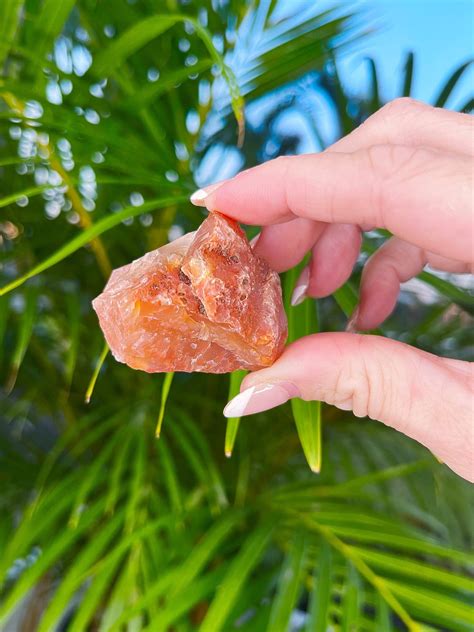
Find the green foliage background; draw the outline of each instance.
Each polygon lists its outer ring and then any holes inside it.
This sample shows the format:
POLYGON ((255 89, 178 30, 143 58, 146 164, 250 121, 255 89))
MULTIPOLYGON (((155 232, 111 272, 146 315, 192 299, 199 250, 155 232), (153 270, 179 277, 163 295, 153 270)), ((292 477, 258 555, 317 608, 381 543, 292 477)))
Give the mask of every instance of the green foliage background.
MULTIPOLYGON (((289 406, 241 421, 231 420, 225 445, 232 458, 224 457, 225 425, 221 412, 229 391, 228 376, 175 375, 168 398, 162 398, 163 376, 135 372, 106 358, 89 405, 83 399, 104 343, 89 302, 101 291, 109 271, 168 241, 170 231, 195 229, 203 215, 186 201, 213 150, 220 148, 220 161, 238 158, 243 167, 298 148, 298 137, 274 131, 281 112, 300 111, 323 148, 317 115, 308 110, 304 95, 318 91, 330 104, 342 136, 381 106, 376 65, 369 59, 370 80, 365 97, 351 97, 338 78, 336 61, 346 46, 364 35, 364 23, 345 8, 322 12, 308 2, 308 10, 275 20, 275 2, 242 1, 4 0, 0 3, 0 302, 1 379, 0 440, 0 629, 48 632, 54 630, 217 632, 221 630, 270 631, 472 629, 472 494, 470 487, 413 442, 382 426, 318 404, 289 406), (244 126, 244 105, 274 94, 262 124, 244 126), (164 409, 161 439, 154 438, 161 405, 164 409)), ((467 359, 472 348, 469 324, 474 298, 454 284, 424 271, 419 279, 438 294, 430 306, 411 293, 381 332, 435 352, 467 359)), ((318 305, 318 319, 312 301, 288 312, 292 336, 312 331, 341 329, 356 302, 360 265, 348 285, 318 305)), ((437 105, 444 106, 467 64, 441 85, 437 105)), ((409 96, 416 64, 408 54, 399 94, 409 96)), ((365 238, 364 253, 370 253, 386 236, 375 232, 365 238)), ((284 282, 286 297, 297 273, 291 270, 284 282)), ((233 375, 229 387, 235 392, 242 375, 233 375)))

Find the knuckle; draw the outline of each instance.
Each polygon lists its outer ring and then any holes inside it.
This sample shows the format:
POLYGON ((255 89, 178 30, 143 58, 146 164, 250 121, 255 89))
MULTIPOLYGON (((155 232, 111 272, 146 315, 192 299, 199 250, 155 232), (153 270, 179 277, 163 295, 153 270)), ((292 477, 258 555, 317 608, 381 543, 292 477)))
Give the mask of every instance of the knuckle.
MULTIPOLYGON (((424 151, 416 147, 401 145, 386 144, 388 145, 374 145, 367 148, 366 153, 366 159, 368 163, 368 167, 379 181, 385 182, 398 174, 409 165, 413 163, 418 157, 419 153, 424 151)), ((425 154, 424 156, 420 156, 420 160, 416 160, 417 163, 426 158, 425 154)))
POLYGON ((365 336, 360 336, 358 343, 358 360, 355 366, 357 373, 354 380, 355 387, 353 395, 353 410, 355 415, 359 417, 363 417, 367 416, 373 419, 380 419, 383 415, 383 409, 385 398, 387 394, 385 372, 382 363, 378 361, 378 354, 373 354, 373 340, 370 338, 370 348, 368 348, 368 338, 365 336))
POLYGON ((333 391, 329 397, 336 406, 345 409, 351 409, 356 417, 368 417, 372 419, 381 420, 388 418, 392 404, 392 376, 382 359, 384 354, 374 353, 374 338, 361 335, 357 337, 357 353, 353 354, 350 361, 342 363, 333 387, 333 391))
POLYGON ((402 145, 385 144, 387 145, 372 145, 365 150, 365 167, 371 178, 371 198, 372 206, 375 210, 380 227, 386 227, 386 212, 395 206, 400 195, 400 186, 409 182, 413 179, 421 176, 426 170, 427 166, 433 158, 433 153, 427 149, 402 145))
POLYGON ((378 116, 388 122, 395 118, 416 112, 417 112, 422 108, 428 107, 419 101, 410 97, 398 97, 384 105, 377 113, 378 116))

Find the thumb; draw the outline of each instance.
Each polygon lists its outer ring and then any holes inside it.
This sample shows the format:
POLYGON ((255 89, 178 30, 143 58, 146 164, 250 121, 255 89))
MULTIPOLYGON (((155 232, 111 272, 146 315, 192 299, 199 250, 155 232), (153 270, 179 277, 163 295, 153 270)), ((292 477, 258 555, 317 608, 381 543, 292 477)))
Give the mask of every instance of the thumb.
POLYGON ((270 367, 251 374, 244 379, 241 392, 226 407, 224 413, 228 418, 251 414, 272 408, 294 397, 310 400, 320 400, 344 410, 352 410, 357 417, 368 416, 400 431, 424 445, 460 475, 472 481, 474 477, 472 462, 473 436, 472 405, 472 367, 466 362, 443 359, 392 340, 374 336, 339 333, 322 333, 300 339, 288 347, 280 358, 270 367))

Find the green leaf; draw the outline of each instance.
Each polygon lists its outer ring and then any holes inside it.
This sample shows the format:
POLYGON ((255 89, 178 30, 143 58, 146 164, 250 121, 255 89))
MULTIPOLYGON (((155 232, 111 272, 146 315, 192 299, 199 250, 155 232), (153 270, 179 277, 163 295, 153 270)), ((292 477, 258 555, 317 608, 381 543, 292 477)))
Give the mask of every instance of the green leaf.
POLYGON ((450 96, 461 78, 471 65, 473 62, 473 60, 468 60, 456 69, 448 79, 441 89, 439 94, 437 98, 435 98, 434 103, 434 107, 444 107, 450 96))
POLYGON ((7 56, 14 39, 17 28, 20 21, 21 10, 23 6, 24 0, 3 0, 0 4, 0 70, 3 65, 3 63, 7 56))
POLYGON ((79 347, 79 340, 81 316, 80 305, 77 293, 67 293, 66 300, 69 330, 69 337, 68 348, 66 354, 64 371, 65 373, 65 380, 68 388, 70 388, 76 364, 79 347))
POLYGON ((184 16, 166 15, 153 15, 136 23, 132 26, 119 37, 106 49, 96 54, 93 66, 93 70, 97 76, 106 77, 110 75, 113 71, 121 66, 127 58, 178 22, 184 20, 184 16))
POLYGON ((138 207, 130 206, 125 208, 121 211, 105 217, 94 224, 69 242, 62 246, 52 255, 25 274, 0 289, 0 297, 23 284, 29 279, 52 267, 72 254, 85 245, 89 243, 96 237, 118 225, 126 219, 148 212, 187 200, 187 196, 178 196, 172 197, 159 198, 145 203, 138 207))
POLYGON ((157 422, 156 426, 155 435, 158 439, 160 437, 162 425, 164 417, 166 405, 167 400, 173 379, 174 375, 174 372, 170 372, 165 374, 162 385, 161 394, 161 399, 159 413, 157 422))
POLYGON ((100 454, 97 454, 92 464, 82 472, 82 478, 68 522, 69 528, 76 528, 80 520, 82 511, 98 483, 108 470, 108 463, 120 443, 121 436, 120 433, 116 433, 103 448, 100 454))
POLYGON ((358 302, 358 298, 357 293, 353 287, 350 281, 348 281, 341 287, 333 293, 333 297, 347 318, 351 316, 356 307, 358 302))
POLYGON ((207 573, 203 576, 197 577, 193 582, 192 589, 180 594, 179 599, 175 600, 159 610, 159 616, 154 620, 150 617, 151 623, 144 628, 142 632, 168 632, 168 630, 186 630, 185 625, 180 625, 183 619, 185 620, 194 607, 206 602, 215 589, 216 585, 219 585, 226 570, 226 566, 222 565, 217 568, 207 573))
MULTIPOLYGON (((174 516, 171 514, 164 514, 164 515, 131 533, 122 536, 111 551, 94 565, 91 570, 92 574, 105 572, 108 569, 113 566, 138 543, 140 543, 148 537, 152 535, 157 543, 158 539, 157 533, 164 528, 170 530, 174 528, 174 516)), ((169 587, 174 578, 173 572, 167 572, 164 576, 159 579, 159 588, 164 590, 169 587)), ((145 595, 143 599, 149 600, 162 593, 154 589, 145 595)), ((141 607, 139 601, 134 607, 133 612, 139 612, 141 607)))
POLYGON ((37 307, 37 301, 38 291, 36 287, 30 286, 25 293, 25 305, 20 320, 16 345, 12 357, 10 371, 6 386, 7 393, 11 392, 14 388, 20 367, 22 363, 30 341, 33 329, 37 307))
POLYGON ((239 129, 239 147, 243 141, 243 128, 244 122, 243 101, 234 72, 226 64, 214 45, 211 36, 198 20, 188 16, 178 14, 174 15, 155 15, 147 18, 135 24, 121 36, 105 51, 97 55, 93 68, 98 76, 106 76, 121 65, 128 57, 174 25, 182 22, 191 24, 206 47, 214 63, 218 65, 229 89, 232 107, 239 129))
MULTIPOLYGON (((379 483, 395 478, 399 478, 410 475, 419 471, 433 466, 433 459, 422 459, 409 463, 405 463, 380 470, 374 471, 368 474, 353 478, 336 485, 332 489, 333 494, 342 495, 346 495, 348 492, 352 494, 357 490, 367 485, 379 483)), ((332 491, 327 490, 330 496, 332 491)), ((320 490, 324 493, 324 489, 320 490)))
POLYGON ((439 277, 432 273, 423 270, 418 276, 419 279, 433 287, 443 296, 454 302, 465 309, 470 313, 474 313, 474 296, 466 291, 460 288, 448 281, 439 277))
POLYGON ((77 491, 77 485, 76 476, 69 476, 42 495, 40 499, 30 504, 41 508, 40 520, 36 521, 33 529, 31 515, 27 508, 27 517, 18 526, 6 549, 2 553, 0 560, 0 577, 3 581, 5 573, 16 558, 24 556, 35 543, 41 542, 60 520, 62 525, 67 521, 66 512, 70 510, 71 500, 70 494, 77 491))
POLYGON ((4 356, 3 349, 4 338, 6 330, 9 313, 9 308, 8 299, 3 296, 0 300, 0 349, 2 352, 0 355, 0 368, 1 366, 1 360, 4 356))
POLYGON ((330 610, 333 584, 332 553, 331 546, 324 540, 319 548, 319 553, 313 576, 313 584, 309 599, 309 614, 306 626, 306 632, 326 632, 330 627, 330 623, 329 614, 330 610))
POLYGON ((209 472, 204 461, 203 454, 202 456, 190 440, 187 434, 181 426, 173 418, 173 423, 170 423, 170 432, 175 438, 176 443, 185 458, 185 462, 189 466, 208 494, 212 509, 215 513, 219 513, 219 503, 214 494, 212 489, 213 485, 210 479, 209 472))
POLYGON ((189 587, 194 587, 196 580, 209 563, 219 546, 225 542, 235 531, 242 518, 242 512, 233 512, 218 521, 210 528, 183 563, 178 566, 174 566, 168 574, 160 575, 154 584, 150 586, 147 592, 137 600, 135 604, 124 612, 116 622, 117 627, 141 611, 154 601, 166 594, 168 598, 165 610, 163 614, 165 621, 171 621, 180 613, 182 597, 190 592, 189 587))
POLYGON ((342 623, 341 628, 342 632, 351 632, 360 629, 360 620, 359 622, 360 612, 359 610, 362 599, 362 586, 359 575, 353 564, 349 562, 348 570, 344 586, 343 608, 342 615, 342 623))
POLYGON ((459 551, 449 548, 442 544, 405 535, 400 535, 381 530, 354 528, 343 526, 334 526, 334 532, 339 536, 360 542, 375 544, 382 544, 388 546, 393 549, 408 552, 416 552, 427 555, 431 554, 458 562, 466 564, 474 562, 474 556, 464 551, 459 551))
POLYGON ((170 592, 170 606, 174 600, 179 601, 179 595, 189 590, 195 577, 204 570, 211 557, 222 543, 235 533, 236 528, 242 520, 243 514, 239 511, 230 511, 225 517, 218 521, 212 526, 192 552, 186 559, 179 569, 176 570, 177 577, 170 592))
MULTIPOLYGON (((321 431, 321 402, 305 401, 299 398, 291 399, 291 406, 298 433, 306 459, 312 471, 316 473, 320 473, 322 456, 321 431)), ((307 299, 301 304, 295 307, 291 307, 291 295, 302 267, 301 265, 286 273, 285 280, 285 303, 288 319, 288 343, 318 331, 317 312, 313 299, 307 299)))
POLYGON ((283 563, 278 581, 277 590, 273 603, 267 630, 271 632, 278 630, 284 631, 288 630, 292 613, 296 606, 303 586, 302 584, 304 576, 305 570, 306 541, 304 535, 297 533, 290 543, 289 551, 283 563))
POLYGON ((254 528, 237 555, 233 559, 225 576, 219 586, 215 597, 212 601, 202 624, 198 632, 215 632, 222 629, 244 583, 251 572, 258 563, 269 541, 273 531, 273 526, 268 522, 254 528))
POLYGON ((377 602, 376 628, 377 632, 391 632, 393 628, 391 624, 391 615, 390 610, 386 602, 379 593, 377 596, 377 602))
POLYGON ((421 632, 421 627, 413 619, 391 591, 387 581, 373 572, 371 568, 361 559, 354 548, 346 544, 336 535, 336 529, 332 529, 319 523, 315 520, 311 518, 307 518, 299 514, 301 522, 320 533, 333 548, 354 565, 357 570, 382 596, 388 604, 406 625, 410 632, 421 632))
POLYGON ((471 114, 474 109, 474 98, 469 98, 462 106, 458 108, 458 111, 464 113, 471 114))
MULTIPOLYGON (((139 567, 141 554, 141 547, 137 546, 131 548, 128 557, 124 560, 124 564, 113 586, 105 607, 101 613, 99 632, 108 632, 114 630, 119 631, 120 627, 118 623, 120 617, 126 607, 133 604, 137 595, 137 590, 131 591, 129 586, 137 586, 140 573, 139 567)), ((135 627, 135 623, 140 623, 142 619, 141 612, 134 617, 126 617, 127 629, 133 632, 141 629, 141 626, 135 627)))
POLYGON ((382 107, 382 103, 380 95, 379 86, 377 67, 374 58, 366 58, 369 65, 369 74, 370 82, 369 95, 370 111, 375 112, 382 107))
POLYGON ((161 465, 164 471, 164 479, 171 505, 174 511, 179 514, 183 511, 183 506, 182 493, 179 485, 177 467, 170 450, 163 436, 159 442, 157 447, 161 465))
POLYGON ((92 580, 81 599, 80 608, 77 608, 71 624, 71 630, 87 630, 90 622, 96 615, 101 603, 106 600, 106 595, 114 581, 119 568, 123 567, 123 555, 125 555, 125 551, 121 551, 122 556, 116 555, 112 562, 105 566, 93 576, 92 580))
MULTIPOLYGON (((209 443, 207 438, 196 424, 182 411, 177 411, 184 428, 187 434, 198 448, 201 455, 204 460, 206 472, 204 478, 207 482, 215 511, 219 512, 228 505, 228 501, 225 490, 225 486, 209 447, 209 443)), ((173 427, 178 429, 178 424, 174 424, 173 427)))
POLYGON ((0 199, 0 209, 14 203, 23 196, 31 198, 41 193, 47 189, 55 189, 50 185, 41 185, 43 186, 30 187, 20 191, 14 193, 0 199))
MULTIPOLYGON (((261 55, 255 57, 255 63, 242 78, 243 93, 253 99, 264 94, 277 89, 311 71, 321 70, 330 55, 350 44, 351 39, 358 41, 361 36, 360 31, 353 35, 352 14, 338 15, 334 9, 321 11, 318 5, 314 5, 313 9, 315 13, 306 18, 306 12, 302 21, 295 21, 293 16, 274 25, 266 36, 267 44, 261 55)), ((258 40, 259 32, 254 37, 258 40)), ((348 124, 351 120, 347 116, 348 124)))
POLYGON ((39 559, 21 577, 15 585, 13 589, 3 601, 0 606, 0 626, 4 623, 6 619, 36 583, 39 579, 50 567, 58 562, 61 558, 87 531, 96 521, 99 515, 103 510, 103 502, 100 501, 85 509, 81 516, 80 523, 76 529, 64 529, 47 548, 39 559))
MULTIPOLYGON (((380 580, 401 585, 409 594, 387 587, 412 618, 419 618, 426 628, 467 629, 469 625, 457 622, 459 604, 470 604, 471 491, 415 444, 371 422, 351 423, 347 414, 328 407, 325 431, 330 449, 321 478, 308 471, 287 406, 260 418, 258 425, 241 422, 234 463, 223 458, 221 407, 228 389, 226 376, 180 375, 180 394, 166 399, 166 436, 154 441, 153 401, 157 418, 162 379, 112 363, 98 386, 100 398, 85 412, 83 393, 94 367, 95 322, 89 301, 103 282, 90 253, 75 242, 76 257, 61 253, 59 266, 38 281, 38 306, 32 335, 21 365, 18 387, 0 406, 0 574, 2 606, 23 581, 9 612, 18 612, 26 597, 47 593, 42 629, 57 628, 59 620, 73 630, 188 632, 198 629, 225 581, 236 578, 241 587, 220 598, 227 609, 213 629, 259 632, 268 628, 270 617, 282 622, 309 598, 322 632, 353 624, 361 632, 405 627, 374 585, 337 549, 300 519, 300 513, 329 530, 380 580), (263 517, 273 523, 274 534, 242 581, 235 563, 263 517), (298 567, 293 543, 298 533, 306 542, 300 581, 282 571, 298 567), (348 564, 364 591, 356 600, 348 564), (96 513, 82 532, 83 521, 98 502, 96 513), (299 516, 290 520, 282 509, 293 509, 299 516), (333 553, 326 565, 324 551, 333 553)), ((97 59, 126 32, 148 17, 177 15, 179 1, 134 3, 90 0, 77 1, 63 23, 67 3, 29 0, 11 22, 7 10, 21 0, 0 0, 0 46, 9 56, 0 66, 0 95, 9 92, 7 107, 0 108, 0 135, 6 142, 0 162, 0 199, 11 202, 0 214, 24 227, 18 239, 4 241, 1 259, 3 285, 15 280, 85 231, 67 200, 55 220, 44 212, 43 204, 71 195, 65 184, 31 195, 27 207, 16 207, 17 195, 43 180, 56 158, 66 168, 69 143, 74 166, 68 177, 81 204, 93 189, 96 209, 83 214, 84 221, 103 222, 135 192, 147 200, 169 198, 164 210, 149 217, 147 207, 134 207, 135 222, 102 236, 115 267, 165 243, 171 227, 193 230, 202 219, 202 210, 183 202, 208 162, 214 177, 232 153, 231 102, 243 120, 241 93, 276 100, 250 134, 243 154, 246 168, 259 160, 258 152, 274 134, 274 122, 281 112, 304 110, 304 87, 321 92, 329 114, 348 133, 369 110, 370 84, 355 100, 362 108, 350 107, 352 96, 332 72, 330 60, 360 35, 365 23, 342 8, 322 12, 317 2, 302 11, 290 1, 282 14, 275 0, 220 3, 219 11, 208 11, 205 31, 196 32, 193 21, 205 19, 194 6, 176 24, 124 58, 104 83, 91 70, 79 77, 83 47, 97 59), (48 102, 46 84, 62 91, 62 105, 48 102), (18 156, 18 127, 22 129, 21 154, 29 143, 36 159, 18 156), (44 113, 35 120, 33 100, 39 103, 44 113), (12 37, 4 35, 6 22, 15 23, 12 37), (100 116, 96 126, 89 121, 91 110, 100 116), (160 72, 157 82, 149 79, 155 67, 160 72)), ((453 356, 467 357, 469 337, 463 314, 444 313, 454 294, 460 305, 468 293, 448 284, 407 335, 432 351, 450 337, 453 356)), ((14 300, 0 299, 0 329, 4 331, 2 370, 5 377, 23 325, 22 287, 14 300)), ((319 303, 322 328, 335 329, 331 319, 341 320, 336 300, 351 315, 357 296, 354 283, 319 303)), ((450 99, 467 101, 466 78, 472 67, 462 77, 450 99)), ((291 134, 277 139, 278 151, 291 151, 291 134)), ((308 612, 308 632, 317 629, 308 612)), ((379 244, 381 240, 369 234, 366 241, 379 244)))
POLYGON ((30 520, 36 510, 48 478, 51 474, 55 464, 67 448, 72 449, 72 452, 77 456, 84 452, 99 439, 103 438, 105 434, 118 424, 121 418, 119 414, 106 419, 103 418, 103 409, 99 411, 86 415, 67 431, 62 435, 48 455, 41 468, 35 485, 35 489, 37 493, 37 499, 31 503, 30 507, 26 515, 30 520), (100 419, 100 424, 91 427, 91 424, 100 419))
POLYGON ((97 361, 90 381, 85 394, 85 402, 89 404, 99 375, 99 374, 107 356, 110 350, 108 345, 106 342, 97 361))
MULTIPOLYGON (((0 167, 11 166, 25 163, 26 162, 30 163, 31 162, 35 163, 38 162, 38 158, 30 158, 26 159, 22 157, 16 156, 11 157, 3 158, 0 161, 0 167)), ((45 185, 44 188, 55 188, 50 186, 45 185)), ((8 2, 10 0, 7 0, 7 4, 8 2)), ((12 118, 14 115, 12 113, 12 118)))
POLYGON ((106 504, 106 513, 113 514, 125 484, 123 480, 130 462, 130 451, 131 447, 129 434, 124 427, 123 431, 119 429, 118 433, 122 438, 118 440, 118 445, 113 456, 113 463, 110 469, 109 482, 106 504))
POLYGON ((399 555, 390 554, 358 547, 358 555, 372 566, 395 574, 437 585, 467 591, 474 592, 474 580, 468 577, 457 574, 453 571, 449 571, 437 568, 433 565, 424 563, 420 561, 413 561, 404 558, 399 555))
MULTIPOLYGON (((225 453, 226 457, 231 457, 233 450, 241 418, 237 417, 238 418, 228 418, 226 424, 225 447, 225 453)), ((240 392, 240 386, 245 376, 247 375, 247 371, 239 370, 240 371, 235 371, 230 374, 230 378, 228 400, 229 401, 240 392)))
POLYGON ((33 23, 35 34, 35 53, 40 62, 53 47, 55 38, 60 34, 69 15, 75 4, 75 0, 61 0, 61 3, 56 0, 43 0, 39 14, 35 18, 33 23))
POLYGON ((128 500, 126 508, 125 533, 132 533, 136 527, 139 516, 139 509, 141 501, 144 495, 144 486, 143 482, 145 474, 147 462, 146 454, 147 446, 145 442, 145 437, 143 432, 139 432, 134 434, 133 467, 129 482, 129 487, 128 500))
POLYGON ((413 79, 414 65, 414 53, 411 51, 407 53, 404 67, 403 76, 403 84, 402 88, 401 95, 405 97, 409 97, 412 92, 413 79))
POLYGON ((435 622, 444 626, 449 626, 449 629, 456 629, 472 631, 473 617, 472 605, 452 598, 447 595, 428 590, 420 587, 403 584, 391 580, 386 583, 392 592, 422 618, 426 617, 435 622))
POLYGON ((47 632, 54 629, 67 607, 75 593, 80 587, 92 564, 97 561, 106 549, 110 546, 112 538, 116 535, 123 522, 123 514, 117 514, 108 522, 104 524, 93 539, 91 539, 76 558, 66 574, 63 578, 41 619, 37 632, 47 632))
POLYGON ((197 75, 209 69, 215 63, 210 59, 200 60, 190 68, 187 67, 161 75, 157 82, 140 89, 121 103, 121 107, 135 110, 145 107, 165 93, 173 89, 180 83, 189 78, 189 75, 197 75))

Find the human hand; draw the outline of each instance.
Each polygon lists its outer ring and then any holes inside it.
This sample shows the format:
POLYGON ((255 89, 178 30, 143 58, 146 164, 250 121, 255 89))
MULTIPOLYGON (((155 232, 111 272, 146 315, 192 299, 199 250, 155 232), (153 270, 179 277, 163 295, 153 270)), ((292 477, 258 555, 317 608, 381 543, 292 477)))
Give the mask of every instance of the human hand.
MULTIPOLYGON (((367 261, 362 276, 359 305, 349 323, 349 331, 370 329, 379 325, 394 309, 401 283, 418 274, 426 264, 448 272, 470 272, 473 266, 473 119, 469 116, 426 106, 410 99, 399 99, 388 104, 345 138, 320 154, 278 158, 193 194, 193 203, 221 212, 244 223, 264 226, 254 249, 278 272, 294 267, 310 249, 313 256, 297 282, 292 301, 296 305, 307 296, 322 297, 332 293, 348 279, 359 253, 362 230, 387 229, 394 235, 367 261)), ((320 333, 293 342, 272 366, 246 376, 241 391, 226 407, 225 415, 231 417, 264 411, 295 397, 326 402, 360 416, 379 420, 422 443, 461 476, 473 482, 473 375, 471 363, 439 357, 382 337, 347 333, 320 333)))

